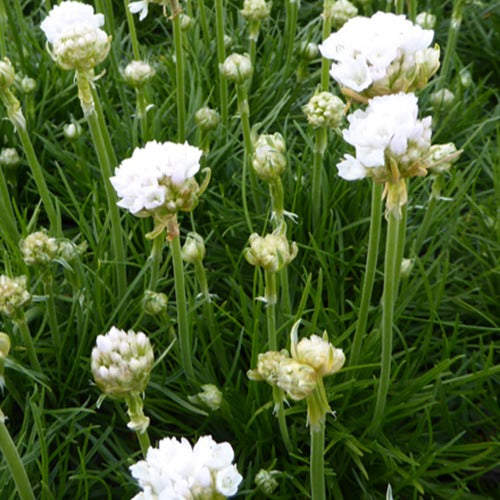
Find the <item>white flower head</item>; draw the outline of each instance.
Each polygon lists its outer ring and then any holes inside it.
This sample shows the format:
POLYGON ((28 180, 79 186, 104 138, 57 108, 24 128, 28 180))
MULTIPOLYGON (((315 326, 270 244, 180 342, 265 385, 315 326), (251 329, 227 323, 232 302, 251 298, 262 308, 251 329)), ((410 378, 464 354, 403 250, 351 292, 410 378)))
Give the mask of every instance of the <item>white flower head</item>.
POLYGON ((20 246, 25 263, 30 266, 33 265, 46 265, 52 262, 57 256, 59 245, 58 241, 54 238, 49 236, 45 230, 30 233, 25 239, 21 241, 20 246))
POLYGON ((429 47, 435 33, 431 30, 425 30, 405 18, 391 13, 378 12, 370 18, 358 16, 347 21, 340 30, 330 35, 319 47, 323 57, 334 60, 330 74, 341 86, 369 96, 401 92, 408 92, 423 87, 439 66, 439 49, 429 47), (428 64, 432 58, 434 64, 428 64))
POLYGON ((9 168, 17 166, 21 161, 21 159, 16 149, 14 148, 3 148, 0 152, 0 165, 4 166, 9 168))
POLYGON ((126 82, 131 86, 137 88, 143 87, 145 83, 155 75, 155 69, 149 64, 145 61, 139 60, 133 60, 126 66, 123 72, 124 77, 126 82))
POLYGON ((133 1, 129 3, 129 11, 133 14, 139 13, 139 20, 141 21, 145 19, 148 14, 149 4, 154 3, 161 5, 165 8, 169 0, 140 0, 138 1, 133 1))
POLYGON ((130 467, 131 474, 138 482, 144 492, 133 498, 156 498, 167 499, 218 498, 221 494, 223 498, 235 495, 242 478, 233 462, 234 453, 230 443, 216 443, 211 436, 202 436, 192 448, 187 439, 165 438, 160 441, 157 448, 150 447, 145 460, 140 461, 130 467))
POLYGON ((220 66, 220 70, 221 74, 230 80, 235 82, 240 85, 250 78, 253 70, 251 61, 248 55, 244 54, 244 55, 233 53, 228 56, 220 66))
POLYGON ((150 141, 142 148, 136 148, 130 158, 124 160, 115 170, 115 175, 110 180, 120 199, 117 206, 125 208, 135 215, 142 216, 149 216, 156 210, 163 209, 170 213, 175 213, 179 210, 189 210, 193 208, 199 188, 194 178, 200 167, 201 150, 187 143, 179 144, 170 142, 160 143, 156 141, 150 141))
POLYGON ((346 23, 350 19, 354 17, 358 14, 358 10, 350 1, 346 0, 338 0, 328 5, 327 3, 328 8, 325 12, 331 19, 333 27, 338 29, 346 23))
POLYGON ((110 38, 101 28, 104 24, 104 15, 95 12, 92 6, 76 1, 65 1, 53 7, 41 24, 41 29, 45 34, 48 42, 52 47, 51 54, 56 63, 64 69, 73 69, 81 71, 88 71, 104 60, 110 50, 110 38))

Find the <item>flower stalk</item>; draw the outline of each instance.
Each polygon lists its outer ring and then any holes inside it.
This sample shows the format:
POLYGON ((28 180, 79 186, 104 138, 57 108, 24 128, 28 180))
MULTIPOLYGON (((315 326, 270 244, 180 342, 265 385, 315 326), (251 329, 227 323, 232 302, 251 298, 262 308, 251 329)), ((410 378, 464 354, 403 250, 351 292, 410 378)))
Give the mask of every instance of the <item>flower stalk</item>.
POLYGON ((310 451, 310 476, 311 496, 312 500, 326 500, 324 473, 324 447, 325 425, 324 420, 315 426, 310 425, 310 438, 311 442, 310 451))
POLYGON ((139 45, 137 37, 137 34, 133 17, 133 15, 129 8, 129 0, 124 0, 124 9, 126 13, 127 23, 129 28, 130 42, 131 40, 133 55, 135 60, 140 60, 140 54, 139 45))
POLYGON ((171 17, 173 25, 175 60, 176 67, 177 111, 178 143, 184 143, 185 139, 185 90, 184 67, 184 54, 182 40, 182 32, 180 15, 182 11, 178 0, 172 0, 170 1, 172 13, 171 17))
MULTIPOLYGON (((216 24, 217 63, 219 67, 223 64, 226 58, 226 53, 224 41, 224 28, 225 24, 224 17, 224 0, 215 0, 216 24)), ((219 101, 222 122, 225 133, 226 133, 229 121, 228 100, 228 88, 227 77, 221 72, 219 72, 219 101)))

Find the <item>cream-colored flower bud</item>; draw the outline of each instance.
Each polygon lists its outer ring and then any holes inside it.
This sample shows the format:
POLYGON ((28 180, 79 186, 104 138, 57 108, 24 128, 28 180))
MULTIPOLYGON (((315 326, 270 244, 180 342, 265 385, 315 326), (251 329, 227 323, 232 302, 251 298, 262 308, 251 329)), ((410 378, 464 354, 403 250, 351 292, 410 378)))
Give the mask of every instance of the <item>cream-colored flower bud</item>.
POLYGON ((280 363, 278 371, 278 376, 276 385, 282 389, 294 400, 301 400, 307 397, 315 389, 317 382, 317 372, 310 366, 289 358, 280 363))
POLYGON ((14 83, 15 77, 15 70, 12 64, 8 58, 4 58, 3 60, 0 60, 0 89, 8 88, 14 83))
POLYGON ((337 128, 341 124, 344 114, 345 103, 340 98, 328 92, 320 92, 320 93, 313 95, 307 104, 303 107, 303 111, 305 114, 309 123, 315 128, 320 127, 326 127, 337 128))
POLYGON ((424 29, 433 29, 436 23, 436 16, 429 12, 420 12, 416 17, 415 21, 417 25, 424 29))
POLYGON ((144 61, 138 60, 133 60, 124 69, 123 73, 126 83, 135 88, 140 88, 149 80, 156 74, 155 69, 151 65, 144 61))
POLYGON ((238 84, 242 84, 252 76, 252 65, 250 59, 246 54, 242 55, 242 54, 233 53, 227 57, 220 67, 221 74, 230 80, 235 82, 238 84))
POLYGON ((265 381, 271 385, 276 385, 278 378, 281 364, 289 358, 289 354, 285 349, 279 352, 275 351, 270 351, 258 354, 257 369, 247 371, 247 375, 250 380, 261 381, 265 381))
POLYGON ((439 69, 440 63, 440 50, 438 46, 421 50, 415 53, 415 67, 412 65, 407 69, 403 63, 403 68, 407 70, 403 72, 402 80, 404 82, 400 88, 400 79, 396 78, 395 82, 393 85, 395 89, 405 90, 405 84, 408 89, 412 86, 417 89, 423 88, 434 73, 439 69), (412 85, 409 84, 409 80, 413 78, 413 81, 412 85), (408 76, 404 74, 408 72, 408 76))
POLYGON ((267 496, 271 496, 278 486, 278 483, 274 477, 282 473, 276 470, 268 471, 264 469, 260 469, 256 475, 254 480, 257 487, 261 492, 267 496))
POLYGON ((168 296, 164 293, 155 292, 151 290, 145 290, 143 298, 143 305, 145 313, 152 316, 156 316, 166 312, 166 310, 168 303, 168 296))
POLYGON ((450 170, 451 167, 459 157, 462 151, 458 151, 454 143, 449 143, 432 145, 429 149, 429 154, 427 158, 430 172, 437 175, 442 174, 450 170))
POLYGON ((323 377, 335 373, 341 369, 345 362, 345 355, 341 349, 336 349, 329 341, 325 331, 323 338, 313 334, 310 338, 302 338, 295 346, 292 342, 292 354, 293 358, 300 362, 311 366, 319 376, 323 377))
POLYGON ((339 0, 332 3, 328 13, 331 19, 333 27, 338 29, 342 27, 348 20, 354 17, 358 14, 358 10, 350 1, 346 0, 339 0))
POLYGON ((301 58, 311 61, 318 57, 319 53, 318 45, 312 42, 305 42, 301 45, 300 52, 301 58))
POLYGON ((436 108, 444 107, 445 108, 450 107, 453 103, 455 99, 455 95, 449 89, 445 88, 435 92, 430 95, 429 99, 432 106, 436 108))
POLYGON ((27 93, 25 94, 32 93, 36 88, 36 84, 37 86, 36 80, 27 76, 24 76, 21 81, 20 83, 20 87, 22 91, 22 92, 27 93))
POLYGON ((462 68, 462 70, 460 70, 459 76, 462 87, 467 88, 471 86, 472 82, 472 76, 470 72, 467 68, 462 68))
POLYGON ((215 110, 208 107, 203 107, 196 111, 195 116, 195 121, 198 127, 204 131, 208 131, 213 130, 217 127, 220 122, 220 117, 219 113, 215 110))
POLYGON ((262 267, 265 271, 275 272, 279 271, 285 266, 289 264, 296 256, 298 252, 298 248, 295 242, 289 243, 285 235, 271 233, 263 237, 255 233, 249 237, 249 247, 245 248, 244 255, 247 261, 252 265, 262 267))
POLYGON ((197 262, 202 262, 206 254, 206 250, 203 237, 197 233, 192 232, 187 235, 186 240, 182 248, 181 253, 182 258, 185 262, 193 264, 197 262))
POLYGON ((8 168, 16 166, 20 163, 21 160, 17 151, 15 148, 3 148, 0 152, 0 165, 4 166, 8 168))
POLYGON ((219 409, 222 403, 223 399, 222 393, 216 385, 210 384, 206 384, 201 386, 202 391, 193 396, 188 396, 189 401, 195 404, 203 404, 207 406, 210 410, 215 411, 219 409))
POLYGON ((42 230, 30 234, 25 239, 21 241, 20 246, 25 263, 30 266, 33 265, 46 265, 52 262, 56 257, 59 245, 56 239, 48 235, 46 231, 42 230))
POLYGON ((274 134, 266 134, 260 135, 254 144, 253 151, 252 165, 259 178, 269 182, 281 176, 286 166, 287 162, 285 154, 286 148, 286 144, 283 137, 279 132, 274 134))
POLYGON ((81 125, 75 122, 70 123, 66 124, 63 127, 63 131, 64 135, 67 139, 72 141, 77 139, 81 136, 82 132, 82 128, 81 125))
POLYGON ((80 257, 87 248, 87 243, 85 242, 77 244, 70 240, 58 240, 58 246, 56 258, 61 259, 68 263, 73 261, 80 257))
POLYGON ((5 275, 0 275, 0 312, 7 316, 12 317, 19 313, 23 307, 29 303, 31 299, 31 295, 28 291, 27 286, 27 276, 21 276, 14 278, 10 278, 5 275))
POLYGON ((261 21, 269 17, 271 9, 271 2, 267 2, 264 0, 244 0, 243 7, 241 11, 242 16, 251 21, 261 21))
POLYGON ((185 13, 181 13, 180 16, 180 22, 181 30, 183 31, 187 31, 191 29, 194 25, 195 24, 195 20, 191 17, 185 13))
POLYGON ((402 279, 408 279, 411 274, 412 271, 414 266, 414 259, 407 258, 403 258, 401 262, 400 271, 401 280, 402 279))
POLYGON ((105 395, 117 399, 122 399, 133 393, 139 394, 145 391, 154 362, 154 356, 152 347, 148 338, 143 332, 125 331, 112 327, 108 333, 97 337, 96 344, 92 351, 91 360, 91 367, 95 382, 105 395))
POLYGON ((5 359, 9 354, 11 346, 11 343, 10 338, 8 334, 4 332, 0 332, 0 360, 5 359))

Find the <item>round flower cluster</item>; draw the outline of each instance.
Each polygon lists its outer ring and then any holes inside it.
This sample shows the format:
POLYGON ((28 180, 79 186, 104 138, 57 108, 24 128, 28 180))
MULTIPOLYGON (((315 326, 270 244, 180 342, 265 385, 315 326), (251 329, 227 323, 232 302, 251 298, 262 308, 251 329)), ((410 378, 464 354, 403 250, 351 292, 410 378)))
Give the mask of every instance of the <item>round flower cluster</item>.
POLYGON ((104 25, 104 15, 96 14, 92 6, 76 1, 65 1, 60 4, 54 6, 41 24, 41 28, 52 47, 51 54, 56 63, 64 69, 70 70, 87 71, 92 69, 106 58, 110 48, 110 38, 100 27, 104 25))
POLYGON ((265 271, 277 272, 290 263, 296 256, 298 252, 297 244, 293 242, 290 244, 284 235, 271 233, 263 237, 254 232, 249 238, 249 247, 245 249, 244 254, 247 261, 252 265, 262 267, 265 271))
POLYGON ((145 83, 155 75, 155 69, 150 65, 146 62, 141 60, 132 60, 125 68, 123 74, 126 82, 131 86, 137 88, 143 87, 145 83))
POLYGON ((337 165, 340 177, 349 180, 360 179, 370 175, 378 182, 384 182, 397 181, 401 177, 421 176, 426 174, 426 164, 425 160, 430 146, 431 134, 431 117, 427 117, 421 120, 417 119, 418 110, 417 97, 413 94, 400 94, 376 97, 369 101, 366 110, 357 110, 348 116, 349 128, 343 131, 344 140, 355 147, 356 157, 346 154, 343 161, 337 165), (394 179, 395 174, 398 178, 394 179))
POLYGON ((91 360, 91 367, 95 382, 105 395, 118 399, 124 398, 131 393, 141 394, 145 390, 154 361, 153 349, 148 338, 143 332, 125 331, 112 327, 108 333, 97 337, 95 346, 92 351, 91 360))
POLYGON ((135 496, 133 500, 167 499, 172 500, 190 500, 196 498, 226 498, 236 494, 242 478, 233 462, 234 452, 230 444, 226 442, 217 444, 210 435, 199 438, 197 442, 193 447, 184 437, 180 441, 175 438, 164 438, 159 443, 158 448, 149 447, 146 458, 138 462, 130 467, 131 474, 138 482, 143 491, 135 496))
POLYGON ((303 108, 305 114, 310 125, 315 128, 320 127, 328 127, 335 128, 339 126, 343 118, 345 105, 343 101, 338 97, 329 92, 324 91, 312 96, 312 97, 303 108))
POLYGON ((24 260, 27 265, 45 265, 50 263, 56 258, 59 248, 59 244, 56 238, 50 237, 46 232, 42 230, 30 234, 21 242, 20 247, 24 260))
POLYGON ((281 176, 286 166, 287 162, 285 154, 286 150, 286 144, 280 132, 273 134, 264 134, 260 135, 254 144, 253 151, 252 165, 259 178, 269 182, 281 176))
POLYGON ((351 19, 338 31, 330 35, 319 47, 323 57, 334 60, 330 74, 340 85, 367 96, 380 95, 401 92, 409 92, 423 87, 439 67, 439 48, 428 48, 435 33, 431 30, 425 30, 405 18, 391 13, 378 12, 369 18, 359 16, 351 19))
POLYGON ((4 166, 8 168, 14 167, 20 163, 21 159, 16 149, 14 148, 3 148, 0 152, 0 165, 4 166))
POLYGON ((24 306, 30 302, 31 296, 27 289, 27 276, 21 276, 14 278, 10 278, 5 275, 0 275, 0 312, 10 317, 15 316, 24 306))
POLYGON ((243 8, 241 11, 242 16, 251 21, 261 21, 267 18, 270 14, 271 9, 271 5, 264 0, 244 0, 243 8))
POLYGON ((169 213, 175 213, 179 210, 191 210, 196 203, 199 187, 193 177, 199 170, 202 152, 199 148, 191 146, 187 143, 179 144, 170 142, 160 143, 156 141, 150 141, 142 148, 136 148, 130 158, 124 160, 115 170, 115 175, 110 180, 120 199, 117 205, 128 210, 135 215, 144 217, 150 215, 156 210, 162 208, 169 213))
POLYGON ((222 75, 240 85, 250 78, 253 70, 251 61, 248 55, 242 55, 237 53, 233 53, 226 58, 224 62, 220 66, 220 71, 222 75))

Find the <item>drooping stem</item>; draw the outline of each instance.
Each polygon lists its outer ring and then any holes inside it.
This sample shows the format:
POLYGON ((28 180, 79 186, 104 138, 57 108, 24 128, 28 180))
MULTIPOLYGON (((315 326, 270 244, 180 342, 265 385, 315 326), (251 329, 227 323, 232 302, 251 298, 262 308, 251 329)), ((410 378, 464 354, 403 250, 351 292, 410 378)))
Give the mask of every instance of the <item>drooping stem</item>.
POLYGON ((379 183, 372 183, 372 193, 370 223, 365 272, 363 280, 362 290, 357 322, 352 347, 349 365, 353 366, 358 365, 361 348, 363 338, 366 334, 366 329, 368 316, 375 276, 381 230, 382 198, 383 185, 379 183))
POLYGON ((320 127, 315 130, 315 143, 313 155, 313 173, 311 194, 312 218, 312 226, 316 227, 320 225, 320 220, 323 201, 322 198, 322 185, 321 181, 323 169, 323 164, 324 154, 327 144, 327 129, 324 127, 320 127))
POLYGON ((191 346, 188 317, 185 287, 184 270, 181 252, 180 236, 176 235, 170 242, 170 246, 172 254, 172 261, 174 269, 174 275, 176 298, 179 343, 181 359, 181 363, 187 378, 192 382, 194 379, 194 373, 191 356, 191 346))
POLYGON ((180 16, 181 10, 178 0, 171 0, 172 18, 173 25, 176 72, 176 86, 177 110, 178 143, 184 143, 185 139, 185 100, 184 67, 184 57, 182 39, 182 33, 180 16))
POLYGON ((24 313, 21 313, 15 320, 21 334, 32 368, 41 373, 42 369, 38 359, 31 335, 29 329, 24 313))
POLYGON ((390 380, 390 376, 392 352, 393 322, 394 309, 396 269, 396 260, 398 244, 398 238, 399 222, 393 212, 389 212, 384 265, 384 284, 382 304, 381 347, 381 367, 375 409, 373 415, 371 428, 373 432, 377 432, 383 423, 383 420, 390 380))
POLYGON ((5 424, 6 417, 0 409, 0 450, 4 456, 13 478, 20 498, 23 500, 34 500, 35 498, 29 479, 16 446, 5 424))
POLYGON ((310 473, 311 495, 312 500, 326 500, 324 473, 324 447, 325 425, 324 421, 322 421, 316 425, 310 425, 310 432, 311 443, 310 452, 310 473))
POLYGON ((129 9, 129 0, 124 0, 124 6, 127 18, 127 22, 129 29, 130 38, 132 46, 133 54, 135 60, 140 60, 140 52, 139 47, 136 30, 133 16, 129 9))
MULTIPOLYGON (((217 53, 218 68, 225 61, 226 55, 224 40, 224 0, 215 0, 216 20, 216 31, 217 53)), ((229 119, 228 106, 228 85, 226 77, 219 71, 219 93, 220 101, 219 103, 221 111, 221 119, 225 133, 226 133, 229 119)))

